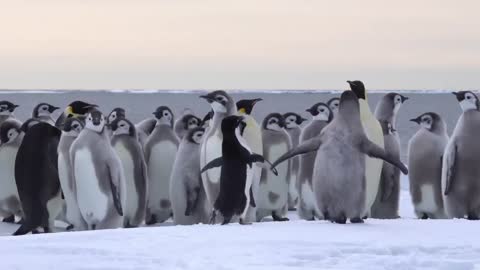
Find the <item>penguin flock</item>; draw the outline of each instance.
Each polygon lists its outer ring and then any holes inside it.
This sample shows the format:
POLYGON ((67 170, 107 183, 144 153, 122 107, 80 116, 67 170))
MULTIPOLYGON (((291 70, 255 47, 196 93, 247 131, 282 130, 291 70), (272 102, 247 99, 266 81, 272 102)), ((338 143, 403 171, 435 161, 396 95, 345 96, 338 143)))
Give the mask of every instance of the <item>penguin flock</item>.
POLYGON ((31 118, 22 123, 13 115, 18 105, 0 100, 0 214, 4 222, 21 224, 14 235, 55 231, 55 221, 62 221, 72 231, 136 227, 164 222, 170 219, 177 225, 231 223, 249 224, 270 218, 276 221, 288 221, 287 211, 296 210, 300 218, 306 220, 326 220, 336 223, 363 223, 366 218, 399 219, 400 173, 409 174, 410 190, 415 213, 419 219, 462 218, 476 220, 480 218, 480 167, 480 147, 474 141, 480 134, 480 101, 472 91, 454 92, 463 112, 450 138, 445 123, 437 112, 426 112, 411 120, 420 126, 408 145, 408 169, 400 160, 400 138, 396 128, 399 110, 409 98, 396 93, 388 93, 379 101, 374 112, 369 108, 367 91, 362 81, 347 81, 350 88, 337 97, 325 102, 318 102, 305 109, 311 119, 304 118, 301 112, 270 113, 259 123, 252 115, 253 108, 263 99, 244 99, 236 102, 226 91, 218 90, 200 96, 212 110, 202 118, 186 108, 176 119, 170 107, 160 106, 153 111, 151 116, 138 123, 129 120, 127 108, 115 108, 107 116, 94 104, 78 101, 71 102, 56 120, 51 115, 60 108, 47 103, 35 105, 31 118))

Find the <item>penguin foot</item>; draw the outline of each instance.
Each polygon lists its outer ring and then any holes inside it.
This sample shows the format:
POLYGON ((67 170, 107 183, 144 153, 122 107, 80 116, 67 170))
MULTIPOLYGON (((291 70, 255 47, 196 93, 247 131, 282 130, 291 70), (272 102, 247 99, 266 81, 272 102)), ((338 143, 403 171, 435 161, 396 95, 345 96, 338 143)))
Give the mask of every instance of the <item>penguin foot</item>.
POLYGON ((226 225, 230 223, 232 217, 225 217, 221 225, 226 225))
POLYGON ((350 222, 355 224, 356 223, 364 223, 364 220, 359 217, 354 217, 356 218, 352 218, 351 217, 350 222))
POLYGON ((147 220, 146 221, 146 225, 152 225, 157 223, 157 219, 156 215, 151 215, 149 219, 147 220))
POLYGON ((365 220, 368 219, 368 215, 366 215, 361 218, 365 220))
POLYGON ((469 215, 468 213, 467 219, 470 220, 479 220, 480 218, 479 219, 478 215, 470 213, 469 215))
POLYGON ((346 224, 347 219, 345 215, 340 215, 342 216, 337 217, 334 219, 333 220, 334 223, 342 224, 346 224))
POLYGON ((243 218, 240 218, 239 220, 239 224, 242 225, 251 225, 254 223, 250 222, 245 222, 243 218))
POLYGON ((35 229, 30 232, 33 234, 40 234, 40 232, 36 229, 35 229))
POLYGON ((425 219, 424 220, 429 218, 427 214, 425 213, 424 212, 421 218, 421 219, 425 219))
POLYGON ((9 216, 3 219, 2 222, 9 223, 15 223, 15 215, 10 215, 12 216, 9 216))
POLYGON ((70 224, 70 225, 66 227, 66 231, 70 231, 74 229, 74 225, 70 224))
POLYGON ((274 213, 272 213, 272 217, 274 221, 278 221, 282 222, 284 221, 288 221, 290 220, 286 217, 281 217, 277 215, 274 213))

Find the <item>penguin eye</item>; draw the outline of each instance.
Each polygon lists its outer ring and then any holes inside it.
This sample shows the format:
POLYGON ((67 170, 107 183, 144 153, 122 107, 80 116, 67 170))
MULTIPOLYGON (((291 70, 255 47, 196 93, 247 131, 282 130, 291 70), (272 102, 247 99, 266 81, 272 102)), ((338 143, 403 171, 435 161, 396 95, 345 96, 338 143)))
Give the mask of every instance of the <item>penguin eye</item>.
POLYGON ((325 110, 324 108, 320 108, 320 110, 319 111, 323 113, 325 110))
POLYGON ((223 99, 223 97, 221 96, 217 96, 216 99, 218 101, 222 101, 223 99))

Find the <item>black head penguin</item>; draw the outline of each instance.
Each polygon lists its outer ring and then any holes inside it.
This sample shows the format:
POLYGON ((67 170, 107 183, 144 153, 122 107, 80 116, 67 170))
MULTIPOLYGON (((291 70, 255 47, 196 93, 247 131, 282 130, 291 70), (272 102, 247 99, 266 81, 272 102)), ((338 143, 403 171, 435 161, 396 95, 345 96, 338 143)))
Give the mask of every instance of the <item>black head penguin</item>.
POLYGON ((153 113, 156 120, 156 126, 148 138, 144 147, 145 155, 148 171, 149 186, 148 195, 148 202, 145 221, 147 225, 164 222, 170 218, 172 212, 169 193, 170 178, 179 144, 179 140, 173 129, 174 117, 172 110, 166 106, 159 106, 153 113))
POLYGON ((59 129, 45 122, 40 122, 28 128, 17 154, 15 164, 15 175, 16 183, 24 214, 24 221, 21 226, 13 235, 21 235, 42 228, 44 232, 49 232, 54 229, 54 222, 61 210, 62 204, 61 192, 57 166, 57 150, 61 132, 59 129))
POLYGON ((188 130, 198 127, 201 123, 201 119, 197 117, 191 113, 187 113, 182 116, 182 117, 175 121, 174 128, 175 132, 180 140, 184 137, 188 130))
POLYGON ((340 101, 341 100, 337 97, 333 97, 335 98, 331 98, 327 103, 327 104, 335 116, 338 112, 340 101))
POLYGON ((476 110, 478 111, 480 106, 478 97, 472 92, 470 91, 461 91, 457 92, 453 92, 457 99, 463 112, 465 112, 469 110, 476 110))
POLYGON ((328 105, 322 102, 318 102, 313 105, 305 110, 311 114, 314 121, 317 120, 329 122, 331 122, 334 116, 334 114, 328 105))
POLYGON ((117 107, 112 110, 108 116, 107 120, 108 124, 112 123, 114 121, 119 118, 124 118, 126 117, 126 113, 125 109, 117 107))
POLYGON ((239 114, 242 115, 246 114, 249 115, 252 113, 254 107, 258 102, 264 100, 260 98, 255 98, 257 99, 247 99, 241 100, 236 103, 237 109, 239 114))
POLYGON ((223 224, 228 224, 233 216, 240 216, 240 222, 244 224, 249 204, 255 205, 251 191, 252 179, 248 171, 252 169, 252 163, 262 163, 266 160, 260 155, 253 153, 242 145, 239 140, 240 136, 239 128, 240 124, 243 120, 242 116, 231 115, 224 118, 221 125, 221 129, 223 134, 222 151, 222 156, 212 160, 201 170, 203 172, 216 167, 221 167, 220 190, 217 198, 214 203, 214 214, 211 221, 215 221, 215 213, 218 211, 224 219, 223 224))
POLYGON ((2 101, 0 101, 0 124, 4 121, 10 118, 14 118, 13 113, 16 108, 20 106, 18 105, 16 105, 11 102, 4 100, 2 101))
POLYGON ((230 115, 235 113, 236 109, 236 105, 233 100, 233 98, 224 91, 222 90, 218 90, 210 92, 206 95, 199 96, 201 97, 199 98, 205 99, 210 105, 213 111, 218 114, 225 114, 230 115))
POLYGON ((382 98, 378 103, 375 110, 375 117, 380 121, 386 121, 392 124, 395 129, 396 125, 396 121, 398 116, 398 113, 401 107, 409 98, 400 94, 392 92, 385 95, 382 98))
POLYGON ((61 128, 64 123, 65 119, 68 118, 72 117, 77 118, 84 119, 87 113, 91 110, 98 107, 97 105, 84 102, 85 101, 74 101, 67 106, 64 111, 55 122, 55 126, 61 128))
MULTIPOLYGON (((257 221, 261 221, 265 216, 271 216, 276 221, 285 221, 289 220, 286 216, 288 209, 288 200, 289 182, 291 178, 291 162, 289 161, 277 168, 278 172, 278 177, 269 170, 263 169, 259 187, 257 205, 257 221)), ((265 159, 270 160, 275 160, 282 155, 291 149, 292 146, 290 138, 285 129, 285 121, 282 114, 278 113, 269 113, 264 119, 262 125, 263 151, 265 159)))
POLYGON ((32 116, 33 119, 36 119, 42 122, 45 122, 54 125, 55 122, 52 117, 52 113, 60 108, 46 103, 40 103, 33 109, 32 116))

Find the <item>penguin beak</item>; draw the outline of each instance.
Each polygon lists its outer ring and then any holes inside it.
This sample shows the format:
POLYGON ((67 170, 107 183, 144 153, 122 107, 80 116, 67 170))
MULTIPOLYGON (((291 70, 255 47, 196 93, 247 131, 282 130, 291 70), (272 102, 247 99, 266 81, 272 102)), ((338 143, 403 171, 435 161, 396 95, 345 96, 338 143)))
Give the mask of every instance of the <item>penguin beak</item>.
POLYGON ((354 85, 356 84, 352 81, 348 80, 346 82, 350 85, 354 85))
POLYGON ((259 102, 260 101, 264 100, 261 98, 256 98, 258 99, 254 99, 252 103, 252 106, 259 102))
POLYGON ((51 113, 61 108, 55 106, 51 106, 49 110, 50 114, 51 113))
POLYGON ((214 98, 208 94, 206 95, 199 96, 201 97, 199 98, 205 99, 208 103, 212 103, 214 100, 214 98))
POLYGON ((308 119, 301 117, 300 119, 300 123, 302 123, 308 120, 308 119))
POLYGON ((408 100, 409 98, 405 96, 402 96, 401 94, 402 103, 408 100))
POLYGON ((420 118, 417 117, 417 118, 410 119, 411 122, 416 122, 414 123, 420 124, 421 122, 420 118))

